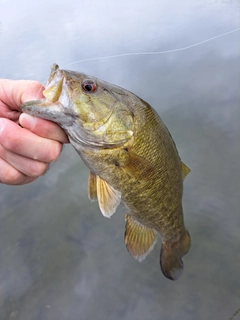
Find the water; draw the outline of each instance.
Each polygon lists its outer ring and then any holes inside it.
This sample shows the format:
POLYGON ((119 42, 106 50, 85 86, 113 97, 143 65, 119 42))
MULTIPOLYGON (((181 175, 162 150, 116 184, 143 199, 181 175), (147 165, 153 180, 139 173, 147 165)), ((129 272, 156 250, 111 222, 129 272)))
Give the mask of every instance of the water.
MULTIPOLYGON (((180 319, 189 320, 218 319, 229 320, 240 307, 239 248, 239 210, 240 152, 239 148, 240 56, 239 31, 187 50, 156 56, 135 56, 84 62, 68 67, 73 70, 80 70, 129 89, 151 104, 159 113, 171 132, 183 160, 192 170, 185 181, 184 197, 183 201, 186 225, 192 236, 192 246, 188 255, 184 257, 185 269, 181 278, 176 282, 168 281, 162 274, 159 267, 160 242, 145 261, 140 264, 129 256, 123 243, 124 225, 124 213, 121 208, 110 220, 103 217, 96 204, 91 204, 87 197, 88 170, 71 146, 65 146, 61 156, 45 176, 29 185, 15 187, 0 185, 0 319, 37 320, 69 319, 74 320, 85 319, 144 319, 180 319)), ((240 27, 240 5, 238 0, 172 1, 91 1, 0 1, 0 77, 16 79, 34 79, 44 82, 49 73, 50 65, 55 61, 61 67, 76 60, 128 52, 162 51, 185 47, 240 27)), ((239 313, 233 319, 240 319, 239 313)))

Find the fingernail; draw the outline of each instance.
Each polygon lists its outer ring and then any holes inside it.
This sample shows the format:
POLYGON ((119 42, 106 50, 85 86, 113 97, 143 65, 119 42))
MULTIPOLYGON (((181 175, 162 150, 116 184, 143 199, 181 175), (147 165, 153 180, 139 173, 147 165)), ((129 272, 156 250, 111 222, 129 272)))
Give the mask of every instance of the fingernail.
POLYGON ((34 128, 36 120, 36 117, 30 115, 25 113, 23 113, 20 115, 19 122, 21 126, 30 130, 32 130, 34 128))

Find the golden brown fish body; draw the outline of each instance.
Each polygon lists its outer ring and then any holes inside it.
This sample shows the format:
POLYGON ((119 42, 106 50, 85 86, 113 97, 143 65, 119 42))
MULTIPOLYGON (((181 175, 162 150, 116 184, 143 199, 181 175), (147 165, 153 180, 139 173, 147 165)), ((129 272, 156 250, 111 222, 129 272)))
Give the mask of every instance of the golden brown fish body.
POLYGON ((183 177, 189 172, 188 168, 181 162, 176 147, 168 130, 159 116, 149 105, 131 92, 82 73, 60 70, 54 65, 44 94, 47 99, 39 101, 29 102, 21 106, 23 111, 39 117, 57 122, 66 132, 70 141, 90 170, 88 193, 91 201, 98 200, 100 209, 104 216, 109 217, 114 213, 121 201, 125 206, 127 211, 126 218, 125 243, 130 254, 139 261, 143 260, 153 248, 156 241, 156 232, 161 233, 162 245, 160 262, 162 270, 165 276, 174 280, 178 278, 183 268, 181 257, 190 249, 190 236, 184 226, 182 204, 183 177))

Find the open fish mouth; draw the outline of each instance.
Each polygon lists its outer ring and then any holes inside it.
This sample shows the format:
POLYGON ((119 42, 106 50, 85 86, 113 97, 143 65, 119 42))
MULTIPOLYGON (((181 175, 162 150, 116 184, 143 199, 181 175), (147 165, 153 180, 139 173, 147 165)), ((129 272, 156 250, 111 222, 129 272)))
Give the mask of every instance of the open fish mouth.
POLYGON ((68 109, 67 109, 59 102, 54 102, 54 103, 46 99, 41 99, 43 100, 36 100, 30 101, 25 103, 20 106, 21 111, 31 115, 37 117, 55 122, 64 128, 66 126, 71 126, 73 122, 76 117, 78 118, 78 114, 74 115, 73 113, 69 113, 68 109))
POLYGON ((70 102, 69 97, 65 93, 63 89, 64 77, 64 70, 59 70, 59 66, 57 64, 53 64, 51 68, 51 72, 47 82, 46 89, 42 92, 45 98, 40 100, 35 100, 26 102, 20 105, 20 110, 34 116, 45 119, 53 121, 57 123, 63 127, 70 126, 73 122, 74 119, 79 118, 78 114, 74 112, 74 110, 69 108, 70 102))
POLYGON ((56 102, 59 98, 62 92, 64 78, 64 74, 62 70, 60 70, 58 65, 57 64, 53 64, 51 67, 51 70, 50 75, 47 81, 47 85, 45 90, 43 91, 43 95, 49 100, 52 102, 56 102))

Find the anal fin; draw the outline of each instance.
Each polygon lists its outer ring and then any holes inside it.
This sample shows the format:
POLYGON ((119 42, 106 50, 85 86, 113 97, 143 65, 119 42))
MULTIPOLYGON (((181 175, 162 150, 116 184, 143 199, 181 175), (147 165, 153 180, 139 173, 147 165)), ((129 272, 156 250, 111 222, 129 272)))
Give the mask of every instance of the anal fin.
POLYGON ((138 222, 126 213, 125 219, 126 223, 125 230, 125 235, 124 239, 127 249, 132 256, 140 262, 144 260, 148 254, 152 251, 156 242, 156 232, 152 229, 146 227, 138 222))

